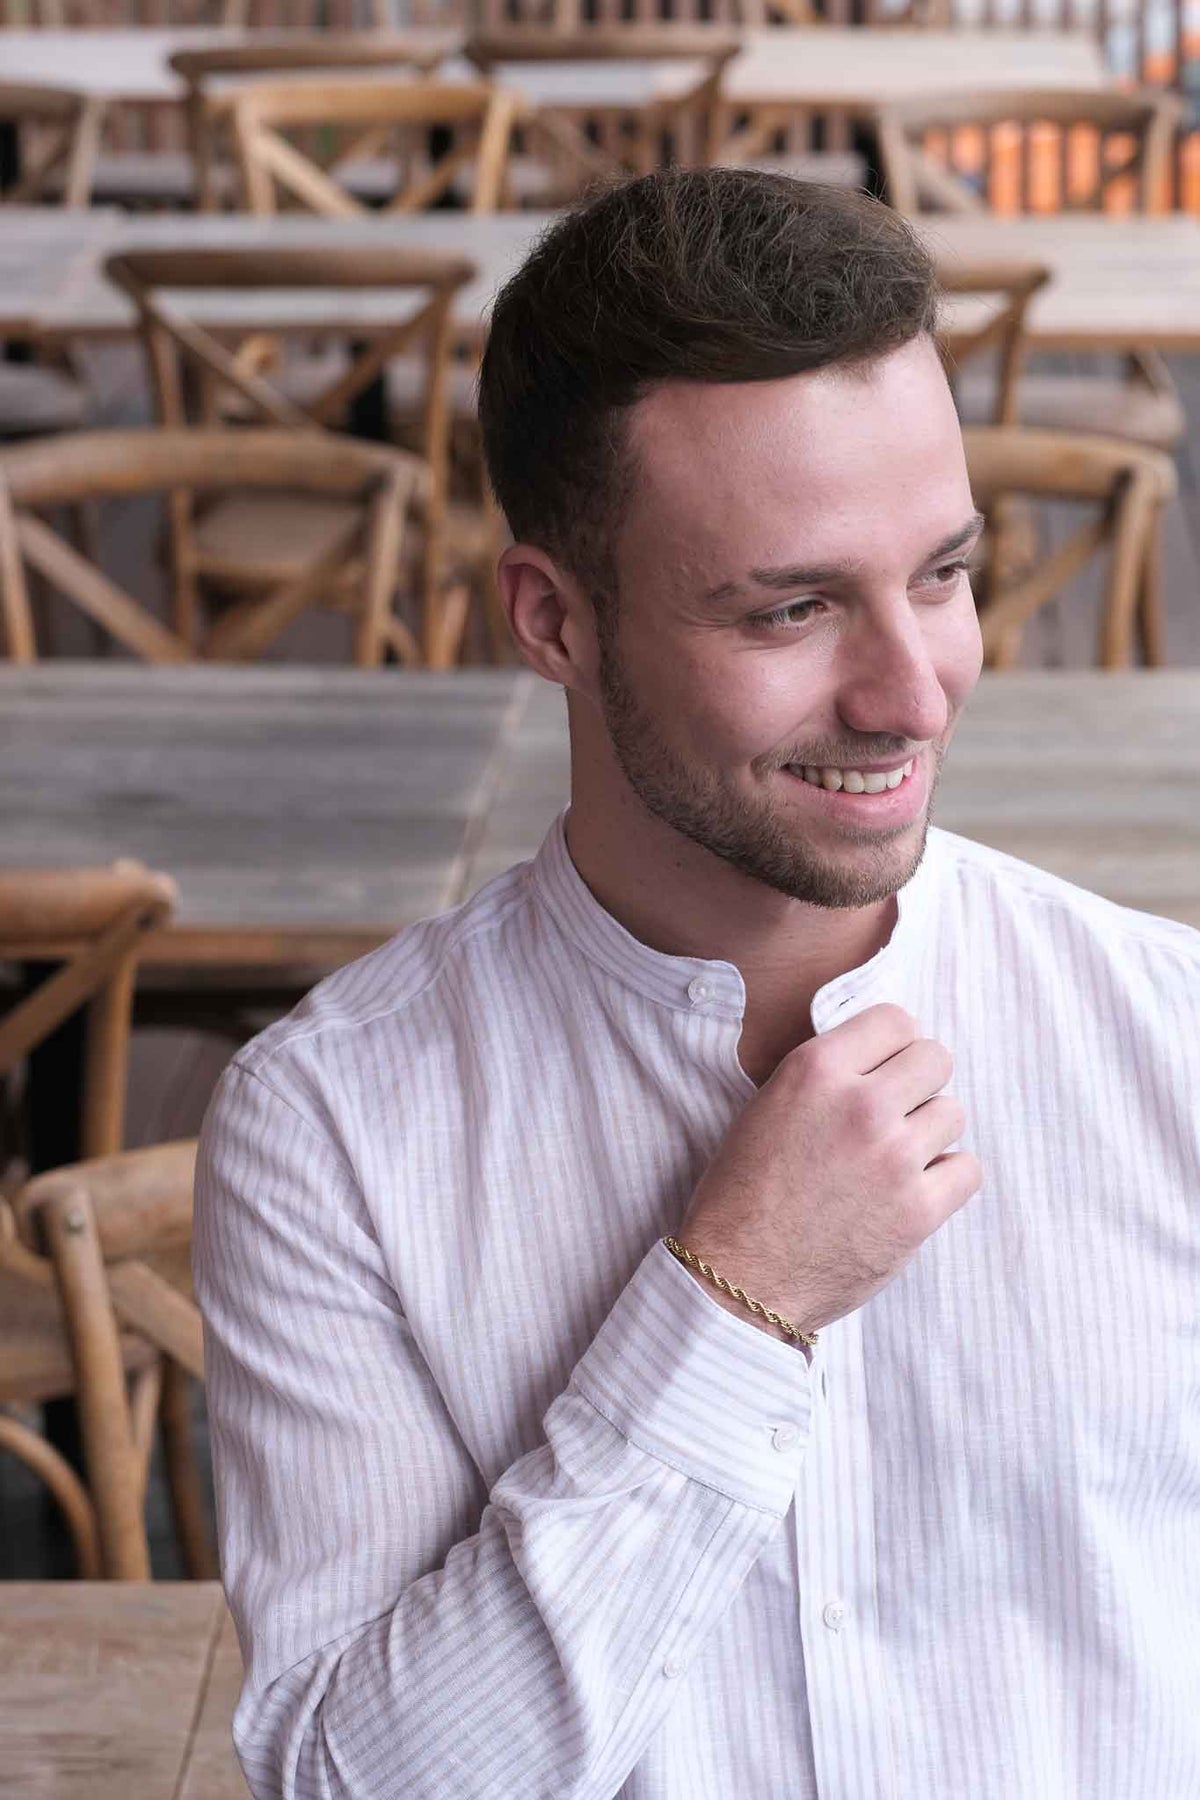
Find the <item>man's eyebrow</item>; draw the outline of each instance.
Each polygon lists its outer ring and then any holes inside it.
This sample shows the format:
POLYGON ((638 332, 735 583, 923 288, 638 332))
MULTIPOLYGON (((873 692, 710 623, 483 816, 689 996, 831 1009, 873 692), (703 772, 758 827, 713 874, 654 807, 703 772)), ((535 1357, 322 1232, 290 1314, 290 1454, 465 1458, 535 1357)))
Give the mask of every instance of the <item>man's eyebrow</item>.
MULTIPOLYGON (((789 591, 844 579, 855 574, 859 565, 852 560, 842 562, 806 565, 791 565, 751 569, 747 582, 727 581, 707 590, 702 597, 706 603, 719 604, 742 595, 750 585, 773 591, 789 591)), ((986 522, 983 514, 977 511, 963 525, 951 533, 931 550, 920 566, 925 567, 963 548, 977 535, 986 522)))

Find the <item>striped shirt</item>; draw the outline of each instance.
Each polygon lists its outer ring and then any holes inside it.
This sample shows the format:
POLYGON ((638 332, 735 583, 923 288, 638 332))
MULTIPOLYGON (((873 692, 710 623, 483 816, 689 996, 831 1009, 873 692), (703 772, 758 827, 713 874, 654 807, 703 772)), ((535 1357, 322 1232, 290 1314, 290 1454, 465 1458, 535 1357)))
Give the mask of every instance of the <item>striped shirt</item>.
POLYGON ((935 829, 883 950, 819 990, 811 1013, 818 1033, 881 1000, 899 1004, 948 1048, 985 1185, 868 1304, 822 1330, 811 1357, 724 1310, 660 1243, 752 1087, 736 1057, 745 990, 736 966, 652 951, 600 907, 571 864, 561 818, 534 859, 336 975, 233 1060, 206 1122, 196 1203, 195 1272, 204 1313, 225 1582, 248 1664, 234 1735, 255 1795, 541 1800, 931 1800, 1200 1800, 1200 934, 1117 906, 982 846, 935 829))

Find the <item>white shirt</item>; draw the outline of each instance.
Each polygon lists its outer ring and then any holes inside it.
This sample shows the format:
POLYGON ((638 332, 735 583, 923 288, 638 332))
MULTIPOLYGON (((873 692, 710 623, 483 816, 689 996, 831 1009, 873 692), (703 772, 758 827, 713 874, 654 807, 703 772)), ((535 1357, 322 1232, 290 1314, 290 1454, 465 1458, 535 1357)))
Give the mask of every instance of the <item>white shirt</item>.
POLYGON ((811 1009, 818 1033, 879 1000, 899 1003, 949 1049, 985 1187, 864 1307, 824 1329, 810 1359, 722 1309, 660 1244, 752 1086, 736 1057, 745 990, 736 967, 649 950, 602 910, 571 865, 560 819, 535 859, 336 975, 234 1060, 207 1120, 197 1194, 195 1266, 204 1313, 225 1580, 248 1664, 235 1735, 254 1794, 418 1800, 732 1800, 1200 1800, 1200 933, 1114 905, 986 848, 934 829, 884 949, 819 992, 811 1009))

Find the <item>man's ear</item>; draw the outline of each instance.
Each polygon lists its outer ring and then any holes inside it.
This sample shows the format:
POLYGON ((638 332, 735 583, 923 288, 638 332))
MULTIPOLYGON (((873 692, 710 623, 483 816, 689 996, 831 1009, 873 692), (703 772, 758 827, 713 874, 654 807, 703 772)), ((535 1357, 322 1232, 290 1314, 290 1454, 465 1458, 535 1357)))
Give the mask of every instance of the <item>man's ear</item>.
POLYGON ((503 550, 496 570, 499 591, 513 637, 524 660, 544 678, 595 700, 599 693, 599 656, 593 605, 574 580, 542 549, 518 542, 503 550))

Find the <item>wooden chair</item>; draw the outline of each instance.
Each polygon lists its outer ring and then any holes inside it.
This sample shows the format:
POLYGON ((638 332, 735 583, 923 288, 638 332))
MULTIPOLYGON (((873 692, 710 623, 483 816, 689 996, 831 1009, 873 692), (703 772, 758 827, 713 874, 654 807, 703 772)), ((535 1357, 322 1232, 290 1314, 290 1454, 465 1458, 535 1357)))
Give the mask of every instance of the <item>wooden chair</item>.
POLYGON ((147 1580, 151 1571, 145 1524, 145 1495, 157 1421, 174 1524, 189 1577, 210 1580, 218 1573, 190 1439, 191 1380, 203 1377, 201 1323, 190 1289, 191 1194, 195 1145, 189 1141, 79 1163, 33 1179, 10 1201, 0 1199, 0 1446, 19 1457, 46 1483, 64 1514, 75 1548, 79 1576, 86 1579, 147 1580), (28 1419, 29 1407, 71 1394, 77 1402, 86 1481, 28 1419))
MULTIPOLYGON (((422 594, 421 653, 426 663, 440 668, 452 661, 464 629, 472 582, 498 608, 490 588, 500 547, 494 511, 448 504, 450 351, 455 297, 476 270, 464 257, 382 244, 357 250, 262 248, 130 252, 109 260, 106 273, 136 302, 162 425, 215 424, 223 402, 235 402, 241 418, 297 430, 344 427, 350 406, 401 357, 409 357, 420 375, 413 398, 420 428, 415 447, 429 468, 430 481, 413 546, 412 585, 422 594), (341 344, 333 359, 321 357, 290 365, 280 357, 278 338, 262 331, 262 295, 327 293, 341 344), (221 325, 214 332, 183 312, 177 296, 215 290, 222 296, 221 325), (392 316, 381 326, 378 309, 362 324, 355 322, 355 297, 366 291, 388 294, 392 316), (254 294, 239 330, 233 294, 254 294)), ((254 503, 242 495, 207 512, 202 527, 206 553, 218 556, 226 573, 247 557, 247 540, 270 543, 274 566, 290 540, 280 527, 278 497, 258 501, 256 510, 269 509, 270 518, 248 531, 247 516, 254 503)), ((254 582, 258 571, 248 562, 244 579, 254 582)))
POLYGON ((1004 571, 991 562, 975 585, 987 666, 1011 668, 1019 657, 1023 628, 1038 610, 1050 603, 1097 557, 1108 556, 1108 568, 1098 636, 1097 661, 1106 670, 1129 666, 1136 632, 1146 664, 1157 667, 1164 661, 1164 634, 1158 590, 1158 520, 1163 508, 1176 492, 1174 465, 1167 456, 1124 441, 1014 428, 969 427, 963 433, 975 502, 990 520, 1013 497, 1090 503, 1096 510, 1089 521, 1031 567, 1004 571))
POLYGON ((519 200, 540 206, 569 204, 591 184, 647 173, 666 164, 703 165, 715 159, 721 141, 721 74, 741 47, 738 34, 718 25, 659 24, 638 22, 547 33, 542 27, 516 26, 468 39, 464 53, 488 77, 515 64, 538 62, 593 64, 598 62, 696 65, 698 74, 681 93, 642 105, 541 106, 529 113, 525 131, 544 163, 541 170, 525 161, 510 165, 510 186, 523 185, 519 200))
POLYGON ((173 1506, 190 1574, 213 1574, 188 1438, 186 1374, 200 1374, 199 1327, 180 1326, 180 1303, 161 1294, 160 1283, 178 1264, 180 1209, 148 1177, 169 1174, 176 1194, 184 1190, 186 1153, 176 1150, 121 1156, 132 996, 138 955, 147 935, 168 919, 175 899, 174 883, 134 862, 99 869, 14 871, 0 873, 0 961, 35 967, 42 978, 0 1016, 0 1079, 11 1082, 37 1048, 80 1011, 85 1021, 79 1141, 87 1161, 80 1170, 35 1177, 10 1198, 0 1195, 0 1447, 20 1457, 55 1494, 71 1530, 81 1576, 149 1574, 140 1514, 156 1412, 161 1420, 173 1506), (74 1394, 79 1402, 88 1486, 28 1417, 30 1409, 74 1394), (104 1219, 104 1247, 115 1266, 111 1285, 120 1316, 115 1325, 102 1266, 97 1263, 95 1219, 104 1219), (167 1259, 157 1272, 141 1265, 151 1245, 167 1259), (132 1173, 116 1193, 115 1173, 129 1164, 132 1173), (138 1529, 129 1532, 130 1501, 135 1495, 138 1529), (103 1179, 90 1183, 87 1171, 103 1171, 103 1179))
MULTIPOLYGON (((321 604, 355 615, 354 658, 361 667, 378 665, 389 648, 404 661, 420 661, 418 641, 392 607, 407 510, 428 495, 429 476, 425 463, 403 451, 315 431, 142 431, 81 433, 0 451, 0 615, 10 660, 35 661, 38 650, 23 568, 26 562, 124 648, 147 661, 246 660, 262 654, 299 615, 321 604), (90 499, 122 497, 166 492, 178 579, 176 628, 167 627, 45 524, 35 509, 90 499), (265 490, 283 490, 290 503, 282 514, 293 537, 306 532, 302 557, 294 541, 243 548, 239 565, 226 569, 218 549, 205 554, 202 506, 193 520, 192 495, 233 494, 251 501, 265 490), (256 561, 257 582, 219 615, 198 651, 183 631, 193 614, 200 579, 236 584, 248 558, 256 561), (298 491, 308 496, 301 510, 289 500, 298 491)), ((250 522, 264 530, 263 516, 247 509, 250 522)))
POLYGON ((1050 281, 1050 270, 1039 264, 997 263, 993 264, 940 264, 937 271, 938 287, 951 304, 942 311, 937 338, 953 387, 960 386, 964 366, 982 355, 994 358, 995 372, 990 378, 991 402, 986 424, 1009 425, 1017 423, 1018 385, 1026 352, 1025 319, 1030 300, 1050 281))
MULTIPOLYGON (((1137 210, 1154 210, 1165 191, 1173 134, 1184 113, 1179 98, 1159 90, 1028 90, 1013 92, 959 92, 921 96, 879 109, 876 116, 880 162, 890 203, 909 217, 928 209, 979 213, 988 211, 988 199, 954 164, 955 134, 969 127, 973 136, 994 134, 998 128, 1054 126, 1062 159, 1058 210, 1103 210, 1117 188, 1131 185, 1137 210), (1087 184, 1076 187, 1067 164, 1072 138, 1080 134, 1097 153, 1091 158, 1087 184), (942 156, 930 154, 930 139, 940 143, 942 156)), ((1030 204, 1029 165, 1026 160, 1021 199, 1026 210, 1030 204)))
POLYGON ((442 58, 441 51, 402 34, 387 32, 325 32, 276 38, 258 36, 249 42, 177 52, 169 58, 169 65, 185 84, 190 159, 188 182, 202 210, 213 210, 219 199, 233 194, 237 171, 230 160, 221 161, 222 129, 228 118, 234 81, 250 77, 292 72, 385 69, 430 73, 442 58))
POLYGON ((87 207, 91 197, 92 180, 106 109, 104 100, 67 87, 0 82, 0 125, 17 131, 21 144, 21 172, 17 180, 0 193, 0 206, 30 205, 50 197, 59 198, 69 207, 87 207))
MULTIPOLYGON (((930 155, 926 146, 932 135, 951 151, 957 129, 965 125, 990 134, 999 125, 1054 126, 1058 133, 1062 175, 1062 210, 1102 210, 1116 183, 1133 189, 1139 210, 1152 210, 1164 189, 1174 132, 1182 111, 1176 96, 1149 90, 1136 93, 1102 90, 930 96, 883 109, 878 116, 880 157, 889 195, 900 210, 914 216, 928 202, 945 211, 987 212, 986 199, 950 167, 930 155), (1072 194, 1067 178, 1069 148, 1080 131, 1095 149, 1093 180, 1086 192, 1072 194), (1120 151, 1116 158, 1106 154, 1110 142, 1120 151)), ((1120 375, 1035 371, 1021 377, 1016 419, 1026 426, 1125 437, 1154 448, 1171 449, 1187 434, 1186 414, 1166 363, 1158 351, 1139 349, 1123 355, 1120 375)), ((959 411, 966 422, 977 423, 990 419, 990 384, 969 374, 958 387, 959 411)), ((1029 148, 1026 143, 1024 198, 1028 201, 1029 148)))
POLYGON ((248 82, 230 96, 229 119, 247 210, 264 216, 278 210, 280 193, 293 205, 329 217, 363 217, 369 208, 351 188, 369 180, 384 212, 407 213, 422 210, 447 195, 458 181, 470 177, 469 211, 476 214, 493 212, 500 202, 518 98, 493 84, 364 78, 338 81, 248 82), (324 161, 301 150, 293 139, 319 129, 334 145, 324 161), (447 153, 431 163, 428 151, 430 133, 448 131, 454 140, 447 153))

